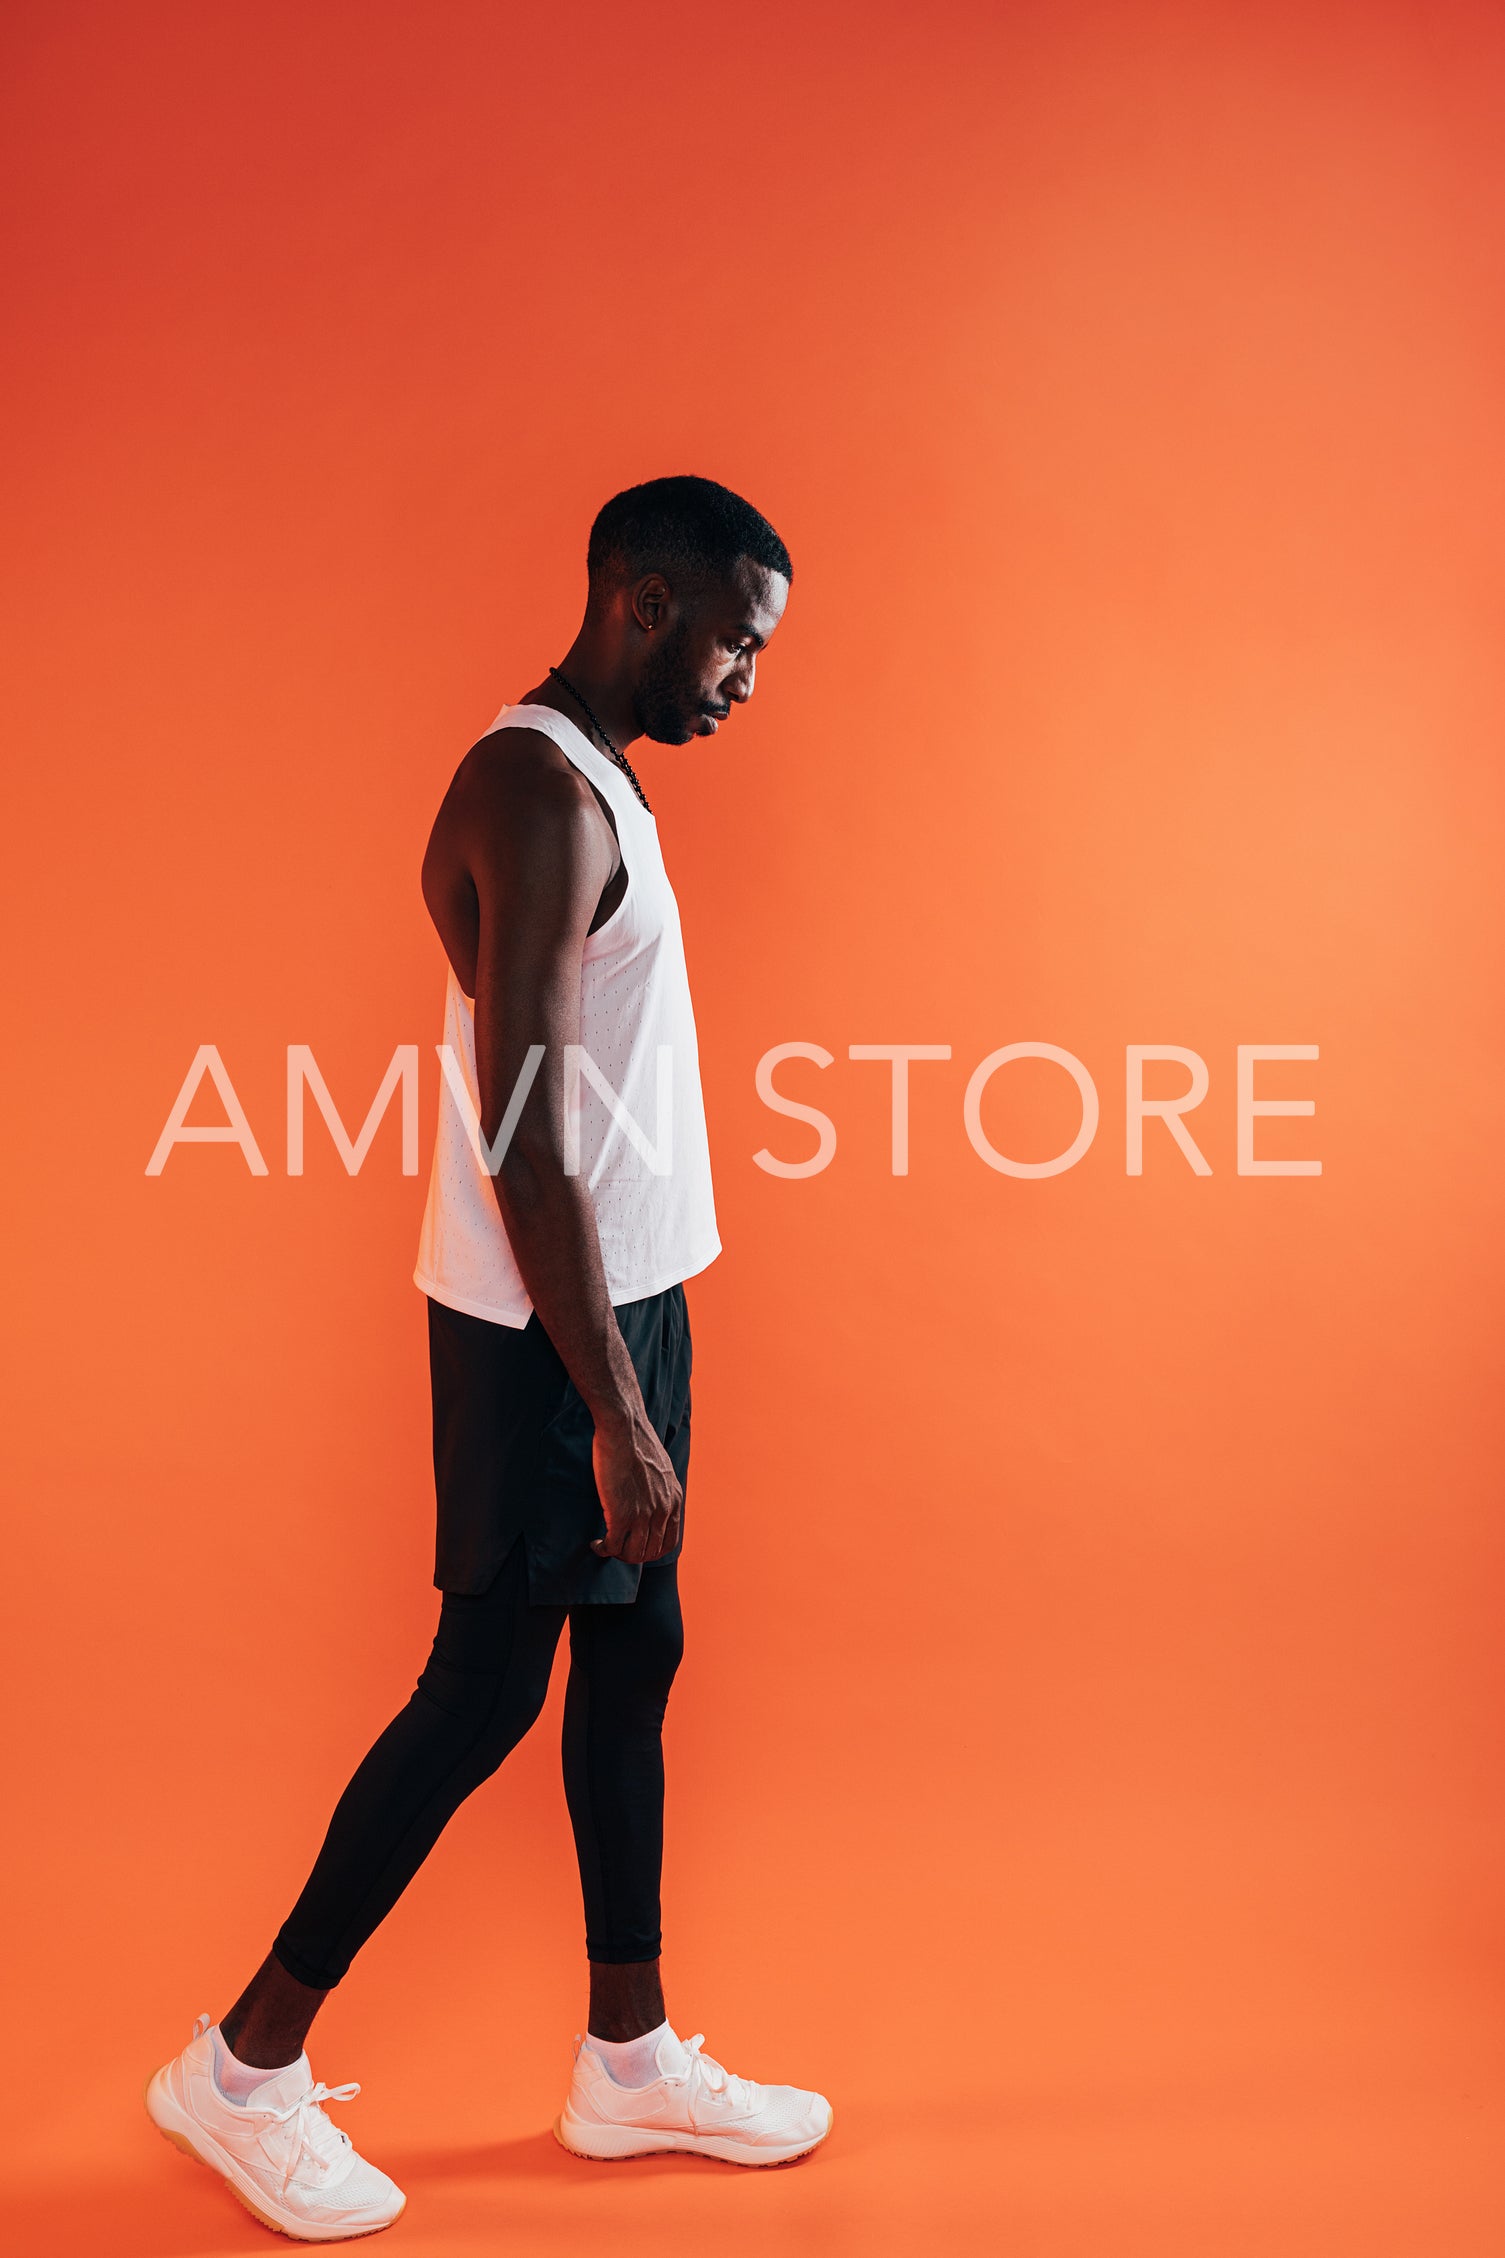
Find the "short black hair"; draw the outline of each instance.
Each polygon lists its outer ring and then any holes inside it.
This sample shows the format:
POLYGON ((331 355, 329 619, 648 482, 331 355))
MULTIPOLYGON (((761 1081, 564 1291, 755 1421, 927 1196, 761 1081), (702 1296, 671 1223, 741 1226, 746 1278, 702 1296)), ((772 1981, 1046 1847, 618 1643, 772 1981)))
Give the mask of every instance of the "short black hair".
POLYGON ((602 506, 591 528, 587 556, 588 576, 593 587, 613 578, 633 579, 659 569, 669 578, 687 573, 694 579, 729 576, 742 556, 792 581, 792 567, 787 548, 771 524, 755 508, 728 488, 702 477, 687 475, 657 478, 622 491, 602 506))

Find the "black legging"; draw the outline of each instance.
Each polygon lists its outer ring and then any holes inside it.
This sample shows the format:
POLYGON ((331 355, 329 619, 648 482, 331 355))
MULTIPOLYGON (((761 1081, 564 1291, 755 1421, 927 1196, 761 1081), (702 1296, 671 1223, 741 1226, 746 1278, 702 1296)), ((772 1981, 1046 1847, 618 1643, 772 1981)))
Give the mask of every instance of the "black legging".
POLYGON ((369 1750, 339 1800, 311 1875, 273 1946, 276 1957, 294 1977, 319 1989, 332 1988, 396 1901, 463 1800, 493 1773, 535 1722, 545 1699, 555 1648, 568 1615, 571 1657, 563 1730, 564 1777, 584 1896, 588 1956, 602 1962, 642 1962, 659 1956, 663 1785, 661 1730, 669 1691, 684 1648, 675 1561, 645 1565, 635 1602, 566 1607, 529 1605, 525 1546, 519 1539, 487 1592, 443 1595, 438 1631, 413 1696, 369 1750))

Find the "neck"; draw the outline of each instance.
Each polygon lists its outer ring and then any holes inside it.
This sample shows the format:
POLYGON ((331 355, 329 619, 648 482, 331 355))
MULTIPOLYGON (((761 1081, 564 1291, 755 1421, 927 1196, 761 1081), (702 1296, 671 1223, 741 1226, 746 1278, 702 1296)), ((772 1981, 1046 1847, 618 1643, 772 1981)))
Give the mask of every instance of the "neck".
MULTIPOLYGON (((620 752, 642 735, 633 711, 629 686, 622 679, 620 665, 584 627, 557 666, 620 752)), ((564 714, 595 741, 589 718, 579 702, 553 675, 527 694, 526 702, 546 705, 564 714)))

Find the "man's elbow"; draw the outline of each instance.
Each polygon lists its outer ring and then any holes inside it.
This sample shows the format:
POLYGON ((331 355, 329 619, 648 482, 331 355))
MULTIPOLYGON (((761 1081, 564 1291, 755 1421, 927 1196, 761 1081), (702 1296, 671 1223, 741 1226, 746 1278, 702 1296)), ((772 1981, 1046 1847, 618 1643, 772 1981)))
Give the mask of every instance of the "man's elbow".
POLYGON ((544 1206, 566 1181, 563 1150, 560 1141, 540 1126, 519 1124, 495 1170, 498 1197, 505 1209, 525 1214, 544 1206))

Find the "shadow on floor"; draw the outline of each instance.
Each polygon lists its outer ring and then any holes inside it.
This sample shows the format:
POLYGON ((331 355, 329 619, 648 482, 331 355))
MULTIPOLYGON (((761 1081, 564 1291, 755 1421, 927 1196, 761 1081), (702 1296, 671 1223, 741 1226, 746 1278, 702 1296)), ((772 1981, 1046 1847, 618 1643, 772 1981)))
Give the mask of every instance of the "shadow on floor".
MULTIPOLYGON (((238 2254, 304 2247, 281 2243, 243 2209, 213 2172, 163 2145, 160 2157, 144 2157, 139 2170, 112 2181, 82 2180, 43 2191, 7 2189, 3 2212, 6 2258, 238 2258, 238 2254)), ((663 2176, 696 2175, 738 2181, 765 2177, 695 2156, 652 2156, 615 2164, 593 2164, 567 2155, 548 2130, 504 2140, 451 2148, 382 2152, 378 2161, 409 2194, 485 2184, 556 2188, 566 2201, 571 2190, 598 2194, 618 2175, 630 2173, 634 2185, 663 2176)), ((779 2176, 820 2163, 816 2157, 779 2170, 779 2176)), ((398 2235, 415 2224, 410 2212, 396 2229, 398 2235)))
MULTIPOLYGON (((382 2155, 382 2165, 403 2188, 426 2184, 488 2180, 599 2187, 615 2173, 630 2173, 633 2181, 698 2172, 742 2181, 765 2176, 719 2160, 672 2153, 601 2163, 574 2157, 563 2150, 550 2131, 493 2143, 382 2155)), ((767 2168, 781 2173, 818 2160, 814 2155, 784 2167, 767 2168)))

